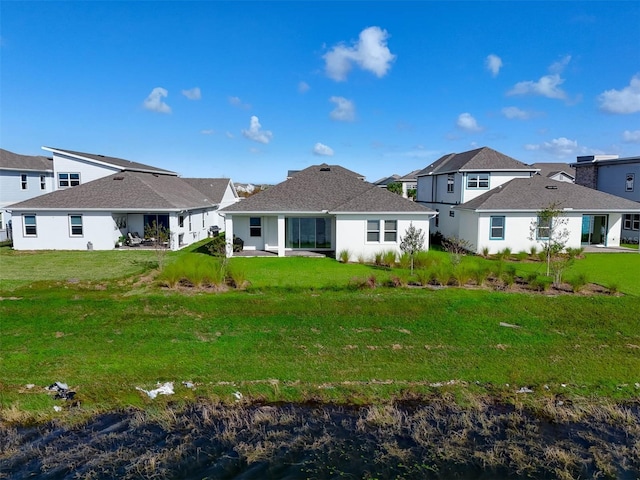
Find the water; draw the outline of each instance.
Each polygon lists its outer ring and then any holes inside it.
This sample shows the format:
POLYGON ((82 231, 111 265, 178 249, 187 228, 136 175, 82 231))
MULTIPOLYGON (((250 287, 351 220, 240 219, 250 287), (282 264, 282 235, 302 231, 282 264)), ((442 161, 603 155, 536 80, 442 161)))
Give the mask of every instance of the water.
POLYGON ((570 406, 551 406, 534 414, 511 406, 481 403, 464 408, 441 399, 426 403, 407 402, 393 405, 360 407, 305 404, 224 406, 219 404, 203 402, 184 408, 151 413, 131 410, 100 415, 74 427, 53 423, 28 427, 0 427, 0 478, 14 479, 33 478, 53 479, 104 478, 194 479, 405 478, 429 479, 558 478, 608 478, 637 479, 640 474, 640 409, 638 405, 609 407, 588 411, 570 406))

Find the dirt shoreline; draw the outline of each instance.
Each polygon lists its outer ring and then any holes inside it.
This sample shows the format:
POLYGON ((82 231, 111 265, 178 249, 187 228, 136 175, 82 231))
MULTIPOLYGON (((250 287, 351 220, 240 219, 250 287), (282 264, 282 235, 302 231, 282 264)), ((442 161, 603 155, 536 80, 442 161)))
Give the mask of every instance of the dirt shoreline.
POLYGON ((577 405, 567 400, 557 399, 535 410, 486 400, 460 406, 451 397, 368 406, 349 406, 326 404, 242 404, 230 406, 203 400, 187 406, 145 411, 129 410, 100 414, 74 425, 54 421, 34 426, 0 424, 0 478, 89 479, 119 478, 190 479, 337 478, 345 475, 355 478, 483 479, 504 477, 517 478, 600 478, 637 479, 640 475, 640 402, 599 406, 577 405))

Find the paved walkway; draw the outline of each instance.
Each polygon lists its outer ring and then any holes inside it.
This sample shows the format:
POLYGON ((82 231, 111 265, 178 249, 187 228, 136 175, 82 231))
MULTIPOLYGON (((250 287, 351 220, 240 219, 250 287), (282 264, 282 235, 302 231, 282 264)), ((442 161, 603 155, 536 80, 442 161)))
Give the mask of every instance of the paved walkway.
MULTIPOLYGON (((333 252, 318 252, 302 250, 291 250, 284 253, 286 257, 321 257, 333 256, 333 252)), ((233 253, 233 257, 278 257, 276 252, 260 250, 244 250, 242 251, 233 253)))
POLYGON ((590 245, 584 247, 584 252, 587 253, 633 253, 638 254, 638 250, 622 247, 607 247, 596 245, 590 245))

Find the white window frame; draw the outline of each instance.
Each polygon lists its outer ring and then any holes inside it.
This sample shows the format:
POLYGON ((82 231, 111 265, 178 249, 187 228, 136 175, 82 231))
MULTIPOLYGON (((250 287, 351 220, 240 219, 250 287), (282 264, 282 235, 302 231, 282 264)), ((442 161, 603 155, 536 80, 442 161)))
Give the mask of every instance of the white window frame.
POLYGON ((21 190, 27 190, 28 188, 28 175, 23 173, 20 176, 21 186, 21 190))
POLYGON ((261 217, 250 217, 249 220, 249 229, 250 237, 262 237, 262 221, 261 217))
POLYGON ((467 189, 474 190, 484 190, 489 189, 490 185, 490 173, 468 173, 467 176, 467 189))
POLYGON ((69 234, 70 237, 83 237, 84 235, 83 215, 79 214, 68 214, 69 234), (80 224, 73 224, 72 219, 75 218, 80 218, 80 224), (74 233, 74 227, 78 228, 78 225, 80 229, 80 233, 74 233))
POLYGON ((46 190, 46 176, 44 175, 40 175, 40 189, 42 190, 46 190))
POLYGON ((366 243, 380 243, 380 220, 366 220, 366 243))
POLYGON ((448 174, 447 177, 447 193, 454 193, 455 178, 455 174, 448 174))
POLYGON ((178 218, 178 225, 180 228, 184 228, 184 215, 179 215, 178 218))
POLYGON ((634 192, 635 175, 634 173, 627 173, 625 177, 625 192, 634 192))
POLYGON ((58 188, 62 189, 80 185, 81 181, 80 172, 59 172, 57 180, 58 182, 58 188), (73 175, 77 175, 77 180, 76 178, 72 179, 71 176, 73 175), (62 182, 66 182, 66 185, 62 185, 62 182), (67 178, 63 178, 64 175, 67 178))
POLYGON ((490 240, 505 240, 506 222, 506 216, 490 216, 490 227, 489 236, 490 240), (495 236, 494 234, 494 229, 501 229, 501 236, 495 236), (494 225, 494 220, 501 220, 501 225, 494 225))
POLYGON ((541 217, 537 217, 536 230, 536 239, 541 240, 549 240, 549 236, 551 232, 552 218, 546 219, 547 225, 542 224, 544 220, 541 217), (544 233, 540 233, 546 231, 546 236, 544 233))
POLYGON ((397 243, 397 231, 398 225, 397 220, 384 220, 384 242, 397 243), (388 228, 388 225, 393 225, 393 228, 388 228), (388 239, 387 236, 392 236, 392 239, 388 239))
POLYGON ((22 216, 23 232, 23 236, 26 237, 37 237, 37 218, 35 214, 23 214, 22 216), (27 233, 27 224, 26 219, 29 217, 33 217, 33 224, 29 224, 29 227, 33 227, 34 231, 33 233, 27 233))

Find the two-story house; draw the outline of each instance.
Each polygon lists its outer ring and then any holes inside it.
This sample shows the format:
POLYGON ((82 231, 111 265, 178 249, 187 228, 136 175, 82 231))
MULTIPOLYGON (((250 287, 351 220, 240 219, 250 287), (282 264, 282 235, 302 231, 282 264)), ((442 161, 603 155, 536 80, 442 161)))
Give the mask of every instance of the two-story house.
POLYGON ((121 237, 136 233, 142 237, 148 225, 162 226, 171 232, 169 247, 176 250, 206 237, 213 228, 224 230, 224 222, 217 210, 239 200, 231 179, 181 178, 174 172, 118 158, 81 152, 43 147, 53 153, 53 177, 56 191, 7 206, 13 216, 13 244, 15 249, 24 250, 52 249, 69 250, 88 249, 105 250, 114 248, 121 237))
POLYGON ((485 147, 468 152, 446 155, 418 173, 418 201, 441 213, 432 221, 431 232, 439 231, 446 237, 455 237, 465 240, 473 251, 495 253, 508 248, 514 251, 528 251, 533 247, 539 247, 547 239, 543 236, 549 229, 544 227, 538 217, 540 211, 550 208, 561 211, 566 223, 567 236, 566 247, 577 248, 585 245, 616 246, 620 245, 620 233, 624 215, 634 215, 640 213, 640 205, 630 200, 570 183, 555 180, 536 174, 538 170, 490 148, 485 147))
POLYGON ((17 154, 0 148, 0 241, 6 240, 11 234, 9 227, 11 226, 11 214, 5 207, 9 205, 51 192, 54 188, 53 159, 43 156, 30 156, 17 154))
MULTIPOLYGON (((571 165, 576 169, 576 183, 587 187, 605 192, 634 201, 640 202, 640 156, 620 158, 616 155, 592 155, 577 157, 577 162, 571 165)), ((640 239, 640 214, 629 214, 623 216, 622 230, 621 235, 626 242, 637 243, 640 239)))

